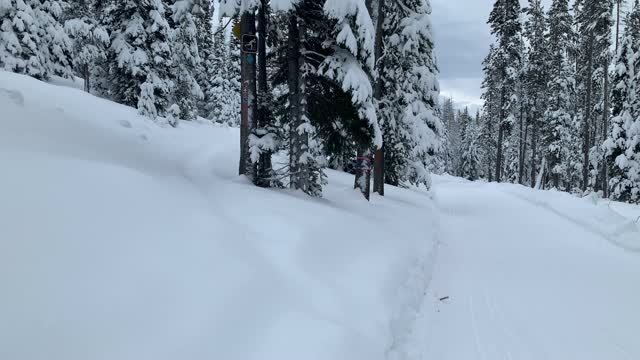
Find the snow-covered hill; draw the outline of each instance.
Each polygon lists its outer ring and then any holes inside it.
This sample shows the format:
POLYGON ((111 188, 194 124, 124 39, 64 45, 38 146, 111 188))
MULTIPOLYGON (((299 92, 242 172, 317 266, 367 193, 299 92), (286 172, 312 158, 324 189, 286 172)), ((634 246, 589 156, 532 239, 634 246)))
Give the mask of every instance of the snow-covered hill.
POLYGON ((136 111, 64 86, 47 84, 22 76, 0 71, 0 344, 0 359, 23 360, 152 360, 256 359, 381 360, 570 359, 619 360, 640 358, 640 286, 640 248, 639 207, 528 189, 520 186, 472 183, 449 177, 435 177, 433 191, 389 188, 387 198, 374 197, 369 204, 352 188, 352 176, 331 171, 324 199, 318 200, 285 190, 259 190, 237 176, 238 130, 201 123, 181 123, 179 129, 163 128, 137 115, 136 111))
POLYGON ((24 360, 47 359, 51 360, 272 359, 383 359, 407 324, 402 319, 420 300, 429 269, 435 229, 432 198, 425 192, 391 189, 387 199, 374 198, 369 205, 352 188, 352 176, 331 172, 325 198, 317 201, 293 192, 257 189, 237 176, 238 130, 183 122, 178 129, 162 128, 137 115, 135 110, 85 94, 79 90, 46 84, 30 78, 0 71, 0 288, 0 359, 24 360))

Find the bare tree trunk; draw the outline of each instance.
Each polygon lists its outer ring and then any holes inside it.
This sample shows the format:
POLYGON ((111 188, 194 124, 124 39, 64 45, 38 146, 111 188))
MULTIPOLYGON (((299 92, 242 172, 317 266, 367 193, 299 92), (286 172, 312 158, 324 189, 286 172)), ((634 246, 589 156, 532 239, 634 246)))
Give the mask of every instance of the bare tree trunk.
MULTIPOLYGON (((378 78, 374 87, 374 97, 378 103, 378 109, 380 109, 380 101, 382 97, 382 89, 383 85, 382 74, 384 70, 384 62, 382 57, 383 53, 383 31, 385 8, 385 0, 378 0, 378 7, 376 17, 376 29, 375 48, 374 50, 376 62, 376 68, 378 72, 378 78)), ((381 147, 376 150, 374 159, 374 187, 373 191, 378 193, 379 195, 384 196, 385 194, 385 144, 383 143, 381 147)))
POLYGON ((589 40, 587 52, 588 61, 586 81, 587 83, 586 93, 585 116, 583 124, 583 142, 582 149, 583 153, 582 186, 582 191, 587 191, 589 184, 589 168, 590 164, 589 160, 590 140, 590 132, 592 112, 593 72, 593 58, 594 34, 592 30, 589 36, 589 40))
MULTIPOLYGON (((251 162, 249 155, 249 136, 253 130, 257 128, 257 114, 256 107, 257 103, 256 72, 255 56, 241 51, 241 90, 242 106, 241 119, 240 158, 239 171, 240 175, 245 175, 255 182, 256 167, 251 162)), ((256 32, 255 21, 255 14, 252 12, 245 12, 241 18, 241 31, 242 37, 249 36, 255 36, 256 32)))
POLYGON ((290 107, 289 111, 290 131, 290 186, 295 189, 300 189, 301 165, 299 162, 299 156, 301 151, 300 136, 297 130, 300 125, 301 117, 301 107, 300 75, 301 70, 299 66, 301 53, 300 48, 300 34, 297 19, 297 15, 292 11, 289 16, 288 41, 287 57, 288 67, 288 76, 289 98, 290 107))
POLYGON ((525 157, 526 156, 525 151, 525 145, 526 139, 524 139, 524 111, 522 105, 520 109, 519 128, 519 134, 520 132, 519 141, 519 156, 518 179, 518 183, 523 185, 525 157))
POLYGON ((88 93, 90 93, 91 89, 90 76, 90 69, 89 64, 84 64, 86 65, 83 65, 84 87, 84 91, 88 93))
MULTIPOLYGON (((529 115, 525 115, 525 132, 524 137, 523 154, 523 158, 526 159, 526 155, 528 150, 528 145, 529 125, 529 121, 527 120, 529 115)), ((525 164, 523 165, 526 165, 526 161, 525 164)))
MULTIPOLYGON (((532 113, 533 117, 532 122, 532 146, 531 169, 531 176, 532 186, 534 185, 533 183, 536 178, 537 173, 537 169, 536 164, 537 166, 538 150, 538 137, 539 123, 539 119, 537 119, 537 110, 532 113)), ((537 109, 537 100, 534 103, 534 109, 537 109)))
MULTIPOLYGON (((258 31, 259 35, 258 42, 258 84, 259 96, 262 100, 258 108, 258 127, 261 128, 268 126, 268 115, 265 106, 265 102, 268 92, 267 69, 266 51, 267 23, 266 8, 268 5, 268 0, 261 0, 261 6, 258 13, 258 31)), ((260 156, 257 175, 257 185, 264 187, 269 187, 271 183, 270 179, 272 170, 271 152, 263 152, 260 156)))
MULTIPOLYGON (((609 57, 608 53, 605 60, 604 69, 604 96, 603 119, 602 140, 603 138, 603 142, 607 137, 609 126, 610 110, 609 81, 609 57)), ((601 174, 602 188, 603 193, 605 198, 608 198, 608 172, 609 166, 606 154, 603 154, 602 159, 602 170, 601 174)))
POLYGON ((530 177, 532 181, 532 186, 534 181, 537 177, 537 173, 538 143, 537 145, 538 139, 538 123, 535 119, 532 124, 532 144, 531 167, 531 173, 530 177))
POLYGON ((498 127, 498 138, 497 151, 496 166, 496 170, 495 174, 496 182, 501 182, 503 157, 503 146, 505 127, 504 122, 505 118, 504 101, 505 96, 504 89, 501 90, 500 113, 500 117, 498 127))
POLYGON ((616 28, 615 43, 615 50, 616 54, 617 54, 619 47, 619 37, 620 29, 621 9, 621 5, 623 0, 617 0, 616 28))

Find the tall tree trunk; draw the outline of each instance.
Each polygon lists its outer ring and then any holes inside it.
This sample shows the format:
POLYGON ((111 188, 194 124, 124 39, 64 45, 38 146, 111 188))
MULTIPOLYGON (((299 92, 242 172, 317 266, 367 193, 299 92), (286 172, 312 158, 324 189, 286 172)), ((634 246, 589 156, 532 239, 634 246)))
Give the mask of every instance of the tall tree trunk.
POLYGON ((619 47, 619 36, 620 30, 621 10, 621 5, 623 0, 617 0, 616 23, 615 45, 615 53, 617 54, 619 47))
POLYGON ((585 80, 587 85, 586 90, 585 117, 583 123, 583 139, 582 150, 583 154, 582 185, 582 190, 587 191, 589 184, 589 169, 590 163, 589 158, 591 123, 592 111, 593 73, 593 58, 594 36, 593 29, 589 35, 587 53, 588 62, 586 72, 587 72, 585 80))
MULTIPOLYGON (((610 98, 609 89, 610 85, 609 74, 609 56, 608 54, 609 50, 607 50, 607 54, 605 59, 604 70, 604 96, 603 117, 602 142, 607 138, 609 128, 610 112, 610 98)), ((608 189, 608 169, 609 171, 608 157, 603 153, 602 160, 601 171, 602 190, 605 198, 609 198, 608 189)))
MULTIPOLYGON (((382 57, 383 53, 383 28, 385 17, 385 0, 378 0, 378 6, 376 16, 376 31, 375 46, 374 50, 376 62, 376 68, 378 73, 378 77, 374 86, 374 97, 378 104, 378 111, 382 105, 381 105, 380 101, 382 97, 383 85, 382 73, 384 72, 384 61, 382 57)), ((379 195, 384 196, 385 194, 385 144, 383 143, 381 147, 376 150, 374 160, 374 187, 373 191, 378 193, 379 195)))
POLYGON ((90 93, 91 89, 90 78, 90 69, 89 64, 84 64, 86 65, 83 65, 84 87, 84 91, 88 93, 90 93))
MULTIPOLYGON (((267 109, 265 109, 268 91, 266 50, 267 24, 267 18, 266 9, 268 5, 268 0, 261 0, 261 6, 258 13, 258 31, 259 35, 258 42, 258 95, 261 100, 258 109, 258 127, 264 130, 268 125, 268 116, 267 109)), ((264 187, 269 187, 271 183, 270 178, 272 174, 272 153, 270 151, 261 153, 259 161, 257 176, 257 185, 264 187)))
POLYGON ((520 107, 519 130, 519 155, 518 178, 518 183, 523 185, 524 181, 524 175, 525 155, 526 157, 525 150, 525 145, 526 139, 523 137, 525 129, 524 128, 524 107, 522 106, 520 107))
MULTIPOLYGON (((256 167, 251 161, 249 154, 249 136, 257 127, 257 112, 256 63, 254 54, 249 54, 241 51, 241 98, 242 103, 241 124, 241 145, 239 171, 240 175, 247 175, 254 183, 256 178, 256 167)), ((248 11, 241 15, 241 33, 243 38, 246 35, 251 36, 255 36, 256 32, 255 19, 255 13, 248 11)))
POLYGON ((531 140, 532 144, 531 167, 531 172, 530 179, 531 177, 532 186, 535 186, 534 181, 537 181, 537 173, 538 143, 537 145, 538 139, 538 130, 539 124, 537 118, 535 118, 537 114, 533 113, 534 118, 532 121, 532 136, 531 140))
POLYGON ((301 119, 301 98, 300 79, 301 75, 300 62, 300 35, 297 18, 295 11, 291 11, 289 16, 288 35, 288 45, 287 52, 288 72, 289 102, 290 140, 290 186, 295 189, 301 189, 300 179, 302 175, 301 172, 301 166, 299 159, 301 152, 300 136, 297 130, 300 125, 301 119))
POLYGON ((504 121, 505 119, 505 111, 504 107, 505 103, 505 93, 504 89, 501 89, 500 112, 498 128, 498 141, 497 146, 496 169, 495 174, 496 182, 501 182, 502 171, 503 157, 503 146, 505 127, 504 121))
MULTIPOLYGON (((525 116, 525 132, 524 136, 523 155, 523 159, 526 159, 526 155, 528 150, 528 145, 529 125, 529 121, 527 120, 529 116, 527 113, 525 116)), ((524 165, 526 165, 526 160, 525 163, 524 165)))

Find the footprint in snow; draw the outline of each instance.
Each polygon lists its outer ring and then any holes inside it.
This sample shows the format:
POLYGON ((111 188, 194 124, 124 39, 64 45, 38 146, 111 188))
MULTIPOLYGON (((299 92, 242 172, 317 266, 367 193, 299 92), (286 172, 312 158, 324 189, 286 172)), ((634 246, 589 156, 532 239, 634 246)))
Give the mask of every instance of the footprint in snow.
POLYGON ((130 129, 133 127, 131 122, 127 120, 120 120, 119 123, 122 127, 130 129))
POLYGON ((16 104, 20 106, 24 106, 25 101, 24 97, 21 92, 15 90, 11 90, 2 88, 0 88, 0 95, 5 96, 10 100, 16 104))

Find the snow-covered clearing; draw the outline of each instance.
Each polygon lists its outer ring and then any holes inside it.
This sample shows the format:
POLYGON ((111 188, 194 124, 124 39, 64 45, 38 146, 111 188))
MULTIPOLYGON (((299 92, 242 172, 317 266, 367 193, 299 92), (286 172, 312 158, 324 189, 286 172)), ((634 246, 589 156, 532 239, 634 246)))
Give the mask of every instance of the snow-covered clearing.
POLYGON ((448 177, 436 177, 433 192, 389 188, 387 197, 367 203, 352 188, 353 176, 330 171, 324 199, 315 200, 291 191, 257 189, 237 175, 238 130, 195 123, 182 123, 178 129, 162 128, 138 116, 134 110, 64 87, 0 71, 0 290, 0 359, 22 360, 269 359, 419 360, 640 359, 640 286, 640 230, 635 222, 640 213, 639 207, 572 197, 564 193, 535 191, 514 185, 471 183, 448 177))

